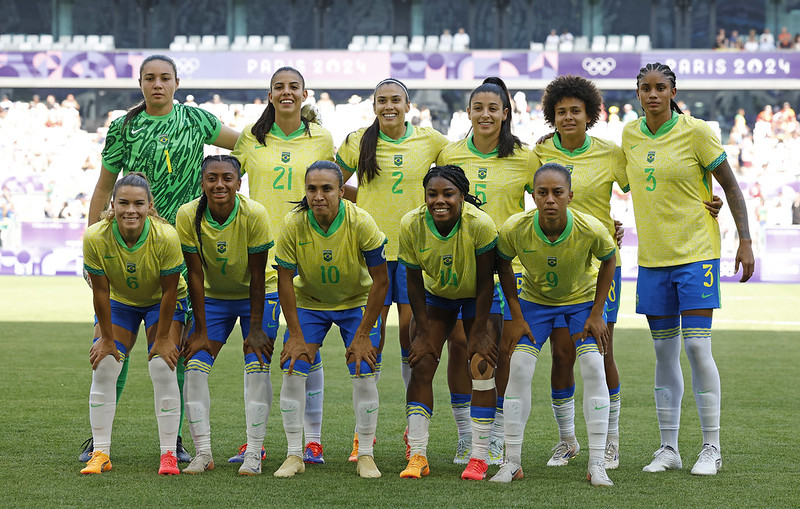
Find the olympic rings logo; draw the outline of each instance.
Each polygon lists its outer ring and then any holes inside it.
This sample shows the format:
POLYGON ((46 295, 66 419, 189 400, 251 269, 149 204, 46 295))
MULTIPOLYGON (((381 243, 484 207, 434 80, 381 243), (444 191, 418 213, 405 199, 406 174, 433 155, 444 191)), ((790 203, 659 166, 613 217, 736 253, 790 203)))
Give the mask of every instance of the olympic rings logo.
POLYGON ((616 60, 613 58, 585 58, 582 62, 582 68, 592 76, 601 75, 605 76, 607 75, 616 68, 616 60))
POLYGON ((187 74, 191 75, 193 73, 200 67, 199 59, 194 57, 190 58, 185 57, 183 58, 176 58, 175 60, 176 66, 180 75, 187 74))

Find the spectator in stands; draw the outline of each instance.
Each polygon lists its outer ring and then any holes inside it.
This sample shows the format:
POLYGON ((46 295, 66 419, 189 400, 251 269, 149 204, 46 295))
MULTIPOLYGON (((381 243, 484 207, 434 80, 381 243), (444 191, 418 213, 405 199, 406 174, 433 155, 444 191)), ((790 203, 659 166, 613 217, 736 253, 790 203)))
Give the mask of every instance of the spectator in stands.
POLYGON ((322 118, 331 118, 335 111, 336 106, 333 101, 332 101, 328 92, 322 92, 316 104, 322 118))
POLYGON ((784 26, 778 36, 778 44, 779 48, 784 49, 791 49, 793 46, 792 34, 788 32, 788 27, 784 26))
POLYGON ((726 35, 726 32, 724 28, 720 28, 716 36, 714 44, 713 49, 726 49, 730 47, 730 42, 726 35))
POLYGON ((800 33, 797 33, 794 38, 793 42, 793 46, 795 50, 800 50, 800 33))
POLYGON ((559 42, 563 44, 564 43, 571 43, 575 40, 573 34, 566 29, 563 29, 561 36, 560 34, 559 42))
POLYGON ((770 51, 775 49, 775 39, 769 28, 765 28, 763 33, 759 36, 759 51, 770 51))
POLYGON ((619 115, 618 116, 619 109, 616 105, 612 105, 609 109, 608 122, 613 123, 611 122, 617 123, 621 122, 619 115))
POLYGON ((184 105, 189 106, 197 107, 198 106, 193 95, 192 94, 188 94, 184 103, 184 105))
POLYGON ((732 49, 742 49, 744 42, 744 38, 740 36, 738 30, 732 30, 729 39, 729 47, 732 49))
POLYGON ((791 206, 792 222, 793 225, 800 225, 800 191, 795 193, 795 196, 791 206))
POLYGON ((80 106, 73 94, 68 94, 66 98, 62 101, 61 106, 64 108, 71 108, 75 110, 80 110, 80 106))
POLYGON ((633 108, 631 104, 624 104, 623 109, 623 115, 622 119, 623 123, 627 123, 634 120, 638 119, 639 117, 635 110, 633 108))
POLYGON ((468 35, 463 27, 459 27, 458 31, 453 37, 453 50, 464 50, 469 49, 470 41, 470 36, 468 35))
POLYGON ((557 33, 556 29, 551 29, 550 33, 547 37, 545 41, 545 47, 558 47, 560 42, 560 38, 557 33))
POLYGON ((443 46, 447 48, 451 48, 453 43, 453 36, 449 29, 445 28, 440 36, 440 46, 443 46))
POLYGON ((0 99, 0 109, 8 110, 12 106, 12 102, 7 94, 3 94, 2 99, 0 99))
POLYGON ((10 219, 14 218, 16 214, 15 212, 14 205, 9 187, 4 185, 2 189, 2 193, 0 196, 0 222, 6 218, 10 219))
POLYGON ((753 52, 758 51, 759 47, 759 42, 757 38, 755 30, 750 30, 747 40, 743 43, 743 49, 746 51, 753 52))
POLYGON ((760 121, 768 122, 772 122, 773 114, 771 105, 766 105, 762 111, 758 114, 756 118, 756 122, 762 122, 760 121))

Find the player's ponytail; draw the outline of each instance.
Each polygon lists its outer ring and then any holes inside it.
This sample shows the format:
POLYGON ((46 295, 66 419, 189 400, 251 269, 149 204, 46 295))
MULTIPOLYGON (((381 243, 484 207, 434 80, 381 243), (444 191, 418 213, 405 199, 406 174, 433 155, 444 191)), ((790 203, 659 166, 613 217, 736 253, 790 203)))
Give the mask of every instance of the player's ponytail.
MULTIPOLYGON (((649 63, 640 69, 639 73, 636 78, 637 90, 641 80, 648 72, 655 71, 660 73, 670 81, 672 89, 676 89, 676 83, 677 79, 675 74, 669 66, 656 61, 655 63, 649 63)), ((680 114, 684 114, 682 111, 674 100, 674 99, 670 99, 670 109, 680 114)))
POLYGON ((453 165, 444 165, 442 166, 435 166, 429 169, 423 180, 423 187, 426 188, 429 181, 435 177, 440 177, 445 179, 452 183, 461 193, 464 197, 465 201, 479 208, 484 204, 479 198, 469 193, 470 183, 461 167, 453 165))
MULTIPOLYGON (((335 162, 324 160, 320 160, 311 164, 306 170, 305 174, 307 179, 308 174, 313 171, 330 171, 336 174, 338 178, 339 187, 344 186, 344 177, 341 168, 335 162)), ((307 197, 305 195, 300 201, 290 202, 296 205, 293 210, 298 211, 307 211, 310 207, 307 197)))
POLYGON ((498 77, 487 77, 480 86, 473 90, 468 101, 471 105, 473 97, 478 93, 485 92, 493 93, 500 98, 503 109, 507 110, 506 119, 502 121, 499 136, 499 141, 497 149, 499 158, 509 157, 513 154, 516 147, 522 147, 522 143, 520 139, 511 132, 513 108, 511 106, 510 95, 504 81, 498 77))
MULTIPOLYGON (((175 79, 178 80, 176 63, 170 57, 163 55, 155 54, 149 56, 142 61, 139 71, 139 79, 141 80, 143 71, 146 64, 152 61, 157 60, 163 61, 167 63, 172 67, 175 79)), ((146 110, 146 102, 143 98, 143 100, 131 108, 126 114, 123 123, 122 128, 123 132, 128 123, 137 115, 146 110)))
MULTIPOLYGON (((275 107, 269 100, 267 106, 262 114, 252 127, 251 132, 258 142, 263 145, 265 144, 266 136, 270 131, 275 122, 276 112, 275 107)), ((295 68, 289 66, 285 66, 278 69, 274 72, 270 81, 270 90, 278 73, 287 71, 295 73, 299 78, 303 89, 305 89, 305 82, 301 73, 295 68)), ((304 126, 304 131, 306 135, 310 136, 310 125, 309 121, 301 115, 300 119, 304 126)))

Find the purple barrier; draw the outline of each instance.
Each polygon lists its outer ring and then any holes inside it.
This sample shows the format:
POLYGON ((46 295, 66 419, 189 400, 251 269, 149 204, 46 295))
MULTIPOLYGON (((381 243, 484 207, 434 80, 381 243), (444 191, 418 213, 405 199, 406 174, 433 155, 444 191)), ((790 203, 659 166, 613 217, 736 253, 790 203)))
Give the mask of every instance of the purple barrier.
POLYGON ((19 223, 22 247, 18 250, 0 250, 0 274, 7 275, 82 275, 83 262, 82 249, 82 237, 87 225, 85 221, 68 221, 54 220, 52 221, 28 222, 19 223))

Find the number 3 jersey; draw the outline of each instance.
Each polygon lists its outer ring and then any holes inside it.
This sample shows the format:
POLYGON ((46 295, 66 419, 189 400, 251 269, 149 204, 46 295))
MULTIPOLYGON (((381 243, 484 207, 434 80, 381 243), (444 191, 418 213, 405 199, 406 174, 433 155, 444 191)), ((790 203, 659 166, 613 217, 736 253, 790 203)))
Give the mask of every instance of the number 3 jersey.
MULTIPOLYGON (((185 265, 177 232, 173 227, 166 223, 147 217, 139 239, 133 247, 128 247, 120 234, 116 219, 99 221, 86 230, 83 241, 84 267, 89 273, 98 276, 107 276, 110 288, 110 298, 118 302, 135 307, 147 307, 160 303, 162 296, 161 277, 180 273, 185 265)), ((179 276, 178 300, 187 296, 187 288, 183 276, 179 276)))
POLYGON ((351 309, 365 305, 372 282, 363 253, 378 249, 386 243, 386 237, 379 229, 370 215, 349 201, 341 199, 337 216, 326 232, 320 227, 311 210, 292 211, 284 218, 284 227, 278 238, 275 259, 279 266, 299 273, 294 277, 294 284, 297 306, 306 309, 330 311, 351 309))
POLYGON ((673 116, 654 135, 649 131, 644 117, 625 126, 622 136, 622 145, 627 161, 626 171, 632 196, 639 245, 638 264, 645 267, 667 267, 720 258, 720 232, 717 220, 709 214, 702 202, 712 198, 712 171, 726 159, 726 154, 717 137, 704 121, 673 112, 673 116))
POLYGON ((422 205, 404 216, 401 221, 399 261, 409 268, 422 271, 425 289, 433 295, 451 300, 476 297, 477 287, 477 274, 476 257, 494 248, 497 242, 497 233, 494 223, 489 215, 466 201, 462 208, 461 217, 448 235, 444 237, 439 233, 426 205, 422 205))
POLYGON ((567 225, 557 240, 550 241, 540 227, 538 209, 515 214, 500 228, 497 254, 508 261, 518 256, 523 268, 520 298, 542 305, 557 306, 585 303, 594 300, 598 271, 593 262, 592 255, 603 262, 616 252, 616 245, 606 227, 596 217, 567 209, 567 225))
MULTIPOLYGON (((406 132, 400 139, 394 140, 379 131, 376 152, 376 161, 381 173, 377 177, 368 182, 359 183, 357 203, 374 218, 379 228, 387 235, 389 242, 386 247, 386 260, 393 261, 397 260, 399 232, 400 225, 398 219, 424 202, 424 189, 422 184, 424 177, 444 146, 448 143, 446 138, 433 128, 414 127, 406 121, 406 132)), ((346 171, 354 174, 357 170, 361 141, 366 128, 362 128, 350 134, 337 153, 336 162, 346 171)))
MULTIPOLYGON (((202 255, 206 263, 204 270, 204 283, 205 295, 212 298, 226 300, 248 299, 250 295, 249 291, 251 276, 249 265, 249 255, 266 251, 274 245, 269 224, 269 218, 265 208, 255 201, 237 194, 233 210, 222 225, 214 220, 208 206, 202 215, 200 226, 200 237, 203 249, 202 255)), ((177 228, 183 252, 199 254, 200 241, 196 231, 195 218, 200 198, 180 207, 177 217, 177 228)), ((274 275, 272 280, 266 282, 274 287, 276 283, 274 275)))

